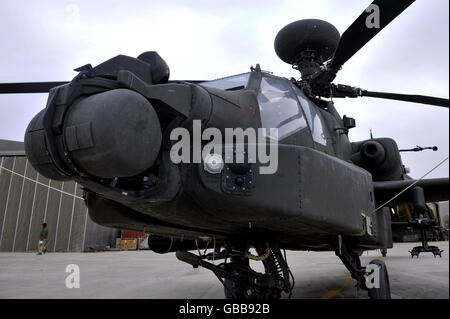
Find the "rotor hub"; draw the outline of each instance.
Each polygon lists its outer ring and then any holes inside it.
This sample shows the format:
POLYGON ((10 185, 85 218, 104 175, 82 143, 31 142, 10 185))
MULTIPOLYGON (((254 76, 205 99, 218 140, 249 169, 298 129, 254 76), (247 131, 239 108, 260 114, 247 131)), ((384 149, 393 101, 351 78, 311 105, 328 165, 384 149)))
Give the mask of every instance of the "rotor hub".
POLYGON ((296 21, 287 25, 279 31, 275 39, 275 50, 279 58, 301 72, 303 77, 311 75, 318 71, 324 62, 332 58, 340 41, 340 35, 337 29, 331 24, 325 21, 316 19, 306 19, 296 21))

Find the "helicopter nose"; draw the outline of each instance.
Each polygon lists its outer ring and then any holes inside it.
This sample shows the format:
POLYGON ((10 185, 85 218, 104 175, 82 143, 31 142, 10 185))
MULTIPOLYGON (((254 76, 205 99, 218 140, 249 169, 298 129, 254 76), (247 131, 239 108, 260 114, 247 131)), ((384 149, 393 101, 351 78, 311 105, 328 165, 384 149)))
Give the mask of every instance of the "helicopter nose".
MULTIPOLYGON (((66 113, 59 145, 64 145, 64 149, 59 148, 59 157, 69 158, 71 163, 78 171, 88 175, 103 178, 108 178, 134 176, 150 168, 155 161, 161 147, 162 134, 158 117, 150 102, 141 95, 133 91, 125 89, 116 89, 82 98, 71 105, 66 113)), ((25 137, 25 149, 31 163, 42 175, 53 179, 58 175, 54 163, 50 163, 47 147, 45 139, 38 136, 44 134, 36 129, 41 116, 38 114, 29 125, 25 137)))

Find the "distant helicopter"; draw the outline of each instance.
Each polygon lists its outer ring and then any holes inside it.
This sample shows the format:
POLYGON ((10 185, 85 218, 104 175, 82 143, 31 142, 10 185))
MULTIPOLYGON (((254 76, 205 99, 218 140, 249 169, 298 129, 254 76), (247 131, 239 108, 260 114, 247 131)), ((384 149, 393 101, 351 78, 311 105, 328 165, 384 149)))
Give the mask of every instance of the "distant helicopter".
MULTIPOLYGON (((390 298, 389 278, 384 261, 376 259, 370 263, 379 268, 379 286, 371 286, 366 282, 367 268, 361 265, 360 258, 363 251, 393 247, 389 208, 405 204, 413 204, 415 216, 423 216, 427 209, 425 202, 449 200, 448 178, 412 180, 407 178, 396 142, 389 138, 374 138, 350 143, 347 132, 355 126, 355 119, 338 114, 331 98, 367 96, 449 107, 449 100, 434 97, 366 91, 360 88, 331 83, 344 63, 411 4, 412 0, 376 0, 372 4, 380 13, 379 26, 369 28, 367 24, 368 12, 364 11, 342 35, 328 22, 313 19, 296 21, 284 27, 275 38, 275 51, 281 59, 302 73, 300 80, 282 78, 264 71, 257 65, 249 72, 212 81, 169 81, 169 66, 156 52, 146 52, 135 58, 119 55, 95 67, 88 65, 75 69, 80 73, 70 82, 11 83, 0 85, 0 93, 20 93, 49 92, 47 106, 32 119, 25 133, 25 148, 29 161, 40 174, 55 180, 73 180, 82 185, 91 218, 100 225, 149 232, 149 248, 158 253, 176 252, 177 258, 195 267, 202 266, 212 271, 222 283, 227 298, 252 299, 280 298, 285 294, 290 297, 295 282, 282 250, 334 251, 348 269, 360 288, 367 290, 371 298, 390 298), (276 162, 273 172, 263 172, 268 165, 254 159, 252 149, 270 151, 275 144, 276 162), (245 129, 244 139, 226 141, 227 131, 238 128, 245 129), (186 161, 174 162, 176 145, 191 151, 186 161), (265 271, 261 273, 250 268, 250 260, 262 261, 265 271), (173 131, 190 134, 186 141, 173 140, 173 131), (206 134, 206 139, 195 139, 196 129, 206 134), (252 131, 263 134, 255 140, 250 139, 252 131), (193 150, 199 146, 201 157, 193 150), (188 250, 198 250, 197 255, 188 250)), ((430 245, 428 251, 436 253, 430 245)))

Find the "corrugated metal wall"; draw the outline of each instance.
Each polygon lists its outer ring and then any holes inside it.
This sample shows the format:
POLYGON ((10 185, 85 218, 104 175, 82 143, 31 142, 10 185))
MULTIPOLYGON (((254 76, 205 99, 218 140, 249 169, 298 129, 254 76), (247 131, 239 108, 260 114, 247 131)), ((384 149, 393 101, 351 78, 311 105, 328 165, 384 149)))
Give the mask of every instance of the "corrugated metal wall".
POLYGON ((83 251, 87 219, 87 209, 82 199, 80 187, 74 182, 61 182, 50 180, 37 173, 31 166, 25 156, 16 156, 12 157, 0 157, 0 251, 36 251, 39 235, 43 221, 47 222, 49 232, 48 251, 83 251))
POLYGON ((86 227, 86 232, 84 242, 84 250, 97 249, 103 249, 107 246, 114 248, 116 242, 116 238, 120 238, 120 229, 118 229, 102 226, 92 221, 88 215, 86 227))

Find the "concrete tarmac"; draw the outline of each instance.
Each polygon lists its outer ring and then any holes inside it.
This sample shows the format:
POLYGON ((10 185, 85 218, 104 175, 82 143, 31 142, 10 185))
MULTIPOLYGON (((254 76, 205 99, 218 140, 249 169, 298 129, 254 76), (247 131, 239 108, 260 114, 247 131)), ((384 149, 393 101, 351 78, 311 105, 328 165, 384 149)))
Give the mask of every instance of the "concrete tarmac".
MULTIPOLYGON (((38 255, 31 253, 0 253, 0 298, 168 298, 172 299, 197 298, 224 298, 223 287, 212 272, 202 268, 194 269, 189 265, 177 260, 174 253, 159 255, 149 251, 116 251, 114 252, 82 253, 48 253, 44 255, 38 255), (66 267, 69 263, 79 265, 80 275, 80 288, 67 289, 66 284, 66 267)), ((444 251, 441 258, 434 258, 431 253, 422 253, 419 258, 412 259, 408 251, 419 243, 396 243, 393 249, 388 250, 385 260, 389 274, 392 297, 399 299, 407 298, 449 299, 449 242, 439 242, 430 244, 439 246, 444 251)), ((367 292, 361 291, 358 295, 355 286, 355 281, 351 279, 349 273, 333 252, 297 252, 287 251, 287 258, 296 281, 292 297, 301 299, 332 298, 367 298, 367 292)), ((362 264, 366 265, 373 259, 382 258, 379 251, 371 251, 362 255, 362 264)), ((261 270, 260 264, 252 264, 256 270, 261 270)))

